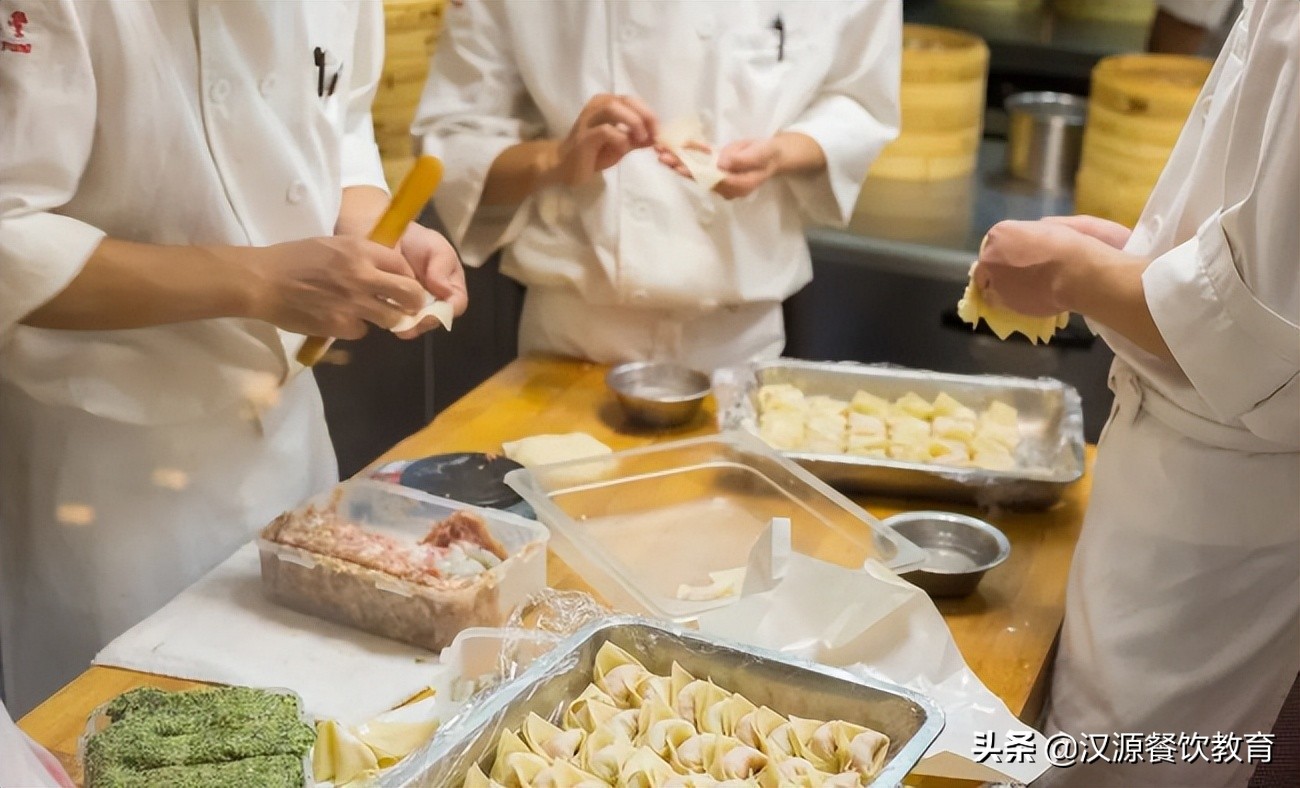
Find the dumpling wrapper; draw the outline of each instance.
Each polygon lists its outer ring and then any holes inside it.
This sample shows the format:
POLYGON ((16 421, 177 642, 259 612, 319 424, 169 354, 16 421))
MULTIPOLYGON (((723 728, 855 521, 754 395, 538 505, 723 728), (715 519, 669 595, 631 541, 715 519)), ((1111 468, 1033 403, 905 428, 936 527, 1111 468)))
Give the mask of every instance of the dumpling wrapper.
POLYGON ((860 389, 854 396, 850 404, 852 410, 859 413, 884 418, 892 412, 892 407, 888 400, 860 389))
POLYGON ((580 769, 576 766, 566 761, 561 760, 553 763, 533 777, 529 788, 607 788, 608 783, 594 775, 580 769))
POLYGON ((931 424, 923 419, 907 414, 895 414, 887 418, 888 434, 890 443, 904 444, 919 443, 928 440, 931 436, 931 424))
POLYGON ((887 425, 883 416, 862 413, 854 411, 849 413, 847 425, 850 436, 879 436, 883 438, 887 435, 887 425))
POLYGON ((880 772, 886 759, 890 741, 886 735, 875 730, 867 729, 854 736, 848 743, 847 748, 848 758, 845 766, 861 775, 865 781, 870 781, 880 772))
POLYGON ((1008 426, 1019 426, 1018 412, 1016 408, 999 400, 994 400, 985 410, 980 420, 987 423, 993 423, 1008 426))
POLYGON ((1000 339, 1005 340, 1013 333, 1021 333, 1035 344, 1049 342, 1056 330, 1067 327, 1070 313, 1065 312, 1043 317, 1034 317, 999 306, 988 303, 973 278, 976 264, 972 264, 966 288, 957 306, 958 316, 969 325, 976 328, 981 318, 1000 339))
POLYGON ((576 432, 564 434, 547 434, 530 436, 517 441, 503 443, 502 448, 505 456, 527 467, 532 467, 613 454, 613 449, 586 433, 576 432))
POLYGON ((846 416, 849 408, 849 403, 835 398, 823 395, 814 395, 807 398, 806 403, 809 414, 817 414, 839 416, 846 416))
POLYGON ((893 408, 895 413, 903 413, 921 420, 928 420, 934 416, 934 405, 914 392, 909 392, 895 401, 893 408))
POLYGON ((933 402, 933 416, 936 420, 940 417, 947 417, 958 421, 975 422, 977 418, 976 412, 971 408, 963 404, 945 392, 941 392, 933 402))
POLYGON ((327 720, 317 724, 317 737, 312 753, 313 775, 317 781, 331 781, 340 786, 375 773, 379 768, 378 759, 368 746, 335 720, 327 720))
MULTIPOLYGON (((704 709, 699 721, 698 727, 701 732, 713 733, 734 738, 740 721, 757 710, 753 703, 739 694, 734 694, 729 697, 704 709)), ((734 739, 739 743, 745 744, 738 739, 734 739)))
POLYGON ((805 439, 805 426, 803 414, 799 411, 783 410, 774 410, 763 413, 760 417, 759 433, 764 442, 779 450, 793 450, 801 446, 805 439))
POLYGON ((675 775, 673 768, 650 748, 644 746, 637 749, 623 764, 619 774, 619 785, 628 788, 660 788, 675 775))
POLYGON ((431 695, 421 700, 384 713, 353 729, 354 735, 374 752, 382 769, 391 766, 427 742, 437 730, 439 721, 435 714, 437 699, 431 695))
POLYGON ((776 729, 788 722, 784 717, 767 707, 763 706, 738 720, 734 734, 737 739, 750 746, 765 751, 770 756, 775 754, 766 750, 768 739, 776 729))
POLYGON ((739 595, 740 591, 743 586, 746 572, 745 566, 731 569, 708 573, 712 583, 704 586, 694 586, 686 584, 679 585, 676 594, 676 598, 687 601, 713 601, 739 595))
POLYGON ((451 331, 454 318, 454 309, 450 303, 441 301, 426 291, 423 305, 417 313, 403 316, 390 330, 394 333, 401 333, 415 328, 425 317, 432 316, 447 330, 451 331))
POLYGON ((481 769, 477 764, 473 764, 467 774, 464 782, 462 788, 504 788, 501 784, 489 778, 481 769))
POLYGON ((974 438, 976 427, 976 423, 973 419, 968 421, 944 415, 935 417, 932 423, 932 433, 935 438, 943 440, 951 440, 963 442, 968 442, 974 438))
POLYGON ((698 118, 680 118, 661 125, 655 141, 678 157, 696 182, 706 191, 710 191, 727 176, 717 165, 718 158, 716 152, 705 152, 688 146, 690 142, 704 143, 705 135, 703 125, 698 118))
POLYGON ((801 390, 791 384, 769 384, 761 387, 758 392, 759 408, 761 412, 766 412, 780 410, 792 410, 802 413, 807 410, 807 399, 801 390))

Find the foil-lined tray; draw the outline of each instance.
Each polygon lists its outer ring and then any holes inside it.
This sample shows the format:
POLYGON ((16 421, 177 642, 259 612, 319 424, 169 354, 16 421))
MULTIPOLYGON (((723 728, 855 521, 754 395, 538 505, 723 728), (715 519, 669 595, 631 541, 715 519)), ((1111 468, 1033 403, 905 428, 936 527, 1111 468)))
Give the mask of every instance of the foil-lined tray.
POLYGON ((710 637, 668 623, 632 616, 615 616, 590 623, 531 664, 518 678, 489 695, 443 726, 430 743, 382 776, 381 785, 396 787, 459 788, 472 763, 489 771, 501 731, 518 728, 532 711, 554 722, 592 680, 596 654, 604 643, 611 642, 632 654, 652 672, 667 676, 674 660, 691 673, 783 714, 823 720, 847 720, 879 731, 891 738, 885 766, 872 782, 873 786, 898 786, 944 727, 943 713, 933 701, 910 690, 772 652, 710 637))
POLYGON ((932 401, 942 391, 978 411, 998 399, 1018 409, 1022 441, 1015 451, 1016 467, 1003 472, 861 456, 786 451, 781 453, 837 488, 881 494, 972 502, 985 507, 1046 508, 1060 499, 1066 488, 1084 474, 1083 419, 1080 396, 1075 388, 1053 378, 1032 379, 1007 376, 949 374, 884 365, 782 359, 717 370, 713 379, 719 429, 758 433, 757 389, 768 384, 790 384, 810 395, 825 395, 848 401, 861 389, 893 401, 910 391, 932 401))

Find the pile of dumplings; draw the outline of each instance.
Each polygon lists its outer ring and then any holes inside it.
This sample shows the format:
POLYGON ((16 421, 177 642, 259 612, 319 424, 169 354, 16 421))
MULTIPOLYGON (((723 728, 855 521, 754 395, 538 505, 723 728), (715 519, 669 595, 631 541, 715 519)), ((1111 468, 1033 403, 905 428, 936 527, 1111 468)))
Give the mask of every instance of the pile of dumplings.
POLYGON ((911 391, 893 402, 865 391, 858 391, 850 402, 819 395, 808 396, 791 384, 762 385, 758 393, 760 437, 778 450, 852 455, 992 470, 1009 470, 1015 466, 1014 452, 1021 439, 1017 409, 1003 402, 994 401, 980 414, 943 392, 932 402, 911 391))
POLYGON ((784 716, 695 677, 674 663, 670 677, 654 675, 625 651, 607 642, 597 654, 594 681, 564 712, 562 728, 532 713, 518 733, 508 730, 501 734, 489 776, 475 764, 464 782, 464 788, 624 788, 852 788, 866 785, 883 767, 890 739, 877 731, 842 721, 825 722, 784 716))

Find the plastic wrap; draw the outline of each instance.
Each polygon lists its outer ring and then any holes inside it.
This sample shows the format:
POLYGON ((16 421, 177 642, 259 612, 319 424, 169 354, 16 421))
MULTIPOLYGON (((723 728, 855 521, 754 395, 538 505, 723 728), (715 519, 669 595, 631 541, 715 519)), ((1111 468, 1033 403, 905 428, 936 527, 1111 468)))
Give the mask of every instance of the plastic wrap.
POLYGON ((820 719, 842 719, 870 727, 891 737, 886 764, 872 785, 897 785, 943 728, 943 713, 930 701, 916 693, 867 677, 861 677, 766 651, 703 636, 669 624, 631 616, 617 616, 594 621, 533 662, 519 677, 443 726, 431 743, 383 776, 380 785, 458 788, 472 763, 488 766, 502 730, 517 728, 531 711, 557 722, 564 708, 591 682, 595 655, 604 642, 612 642, 629 652, 653 672, 667 675, 674 660, 696 676, 712 678, 720 687, 743 694, 754 703, 769 706, 780 713, 820 719))
POLYGON ((1034 379, 987 375, 962 375, 852 362, 817 362, 782 359, 716 370, 713 379, 719 429, 758 434, 757 391, 763 384, 788 383, 807 393, 831 396, 847 401, 860 389, 892 400, 910 391, 930 400, 943 391, 972 407, 980 407, 995 399, 1013 405, 1020 414, 1022 440, 1015 453, 1016 467, 1006 471, 954 467, 884 458, 804 452, 780 452, 835 487, 904 496, 918 496, 972 502, 984 507, 1044 508, 1058 501, 1068 485, 1082 477, 1084 470, 1083 416, 1079 394, 1073 387, 1051 378, 1034 379))

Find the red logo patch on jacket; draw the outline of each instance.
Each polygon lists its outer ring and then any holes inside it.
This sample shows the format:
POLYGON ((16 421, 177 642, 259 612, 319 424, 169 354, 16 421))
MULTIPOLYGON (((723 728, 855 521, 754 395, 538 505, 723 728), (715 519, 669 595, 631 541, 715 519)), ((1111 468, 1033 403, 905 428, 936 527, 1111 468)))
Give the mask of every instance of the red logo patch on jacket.
POLYGON ((25 30, 29 24, 28 17, 22 10, 12 12, 6 21, 6 26, 12 33, 12 38, 0 38, 0 52, 13 52, 21 54, 30 54, 32 50, 32 43, 23 40, 26 36, 25 30))

